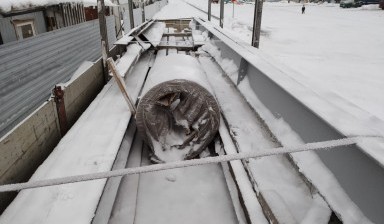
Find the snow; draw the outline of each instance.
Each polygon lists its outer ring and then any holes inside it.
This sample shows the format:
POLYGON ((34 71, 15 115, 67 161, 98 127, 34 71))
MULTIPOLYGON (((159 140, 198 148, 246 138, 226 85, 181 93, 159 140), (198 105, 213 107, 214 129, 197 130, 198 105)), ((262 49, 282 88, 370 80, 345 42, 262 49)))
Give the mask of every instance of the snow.
POLYGON ((153 16, 153 19, 169 19, 186 18, 190 18, 198 16, 205 17, 205 14, 197 9, 191 7, 184 2, 180 0, 168 0, 168 4, 153 16))
MULTIPOLYGON (((277 67, 284 71, 285 75, 272 77, 289 92, 294 92, 294 96, 298 98, 331 124, 339 128, 349 136, 369 135, 383 136, 384 96, 382 88, 384 80, 382 75, 384 54, 381 52, 384 47, 384 23, 382 11, 361 9, 340 9, 337 4, 307 4, 307 14, 300 15, 301 4, 280 2, 276 3, 265 2, 264 6, 262 26, 261 47, 257 56, 248 56, 254 58, 265 72, 272 72, 271 67, 277 67), (311 91, 302 91, 304 88, 311 91)), ((315 154, 310 152, 292 154, 293 159, 300 169, 320 191, 327 199, 333 210, 340 214, 346 223, 365 223, 369 222, 341 188, 331 172, 326 168, 315 154)), ((226 5, 224 29, 226 33, 238 38, 237 43, 246 46, 250 44, 253 18, 253 5, 236 5, 235 18, 231 19, 232 5, 226 5)), ((250 89, 247 78, 238 86, 242 92, 255 109, 264 111, 261 116, 284 145, 302 143, 301 139, 293 132, 283 119, 276 119, 260 102, 250 89)), ((156 16, 165 19, 175 17, 199 16, 206 19, 206 15, 181 1, 174 0, 156 16), (183 15, 171 11, 184 8, 183 15)), ((360 141, 358 145, 363 147, 366 152, 382 164, 384 159, 383 152, 383 141, 378 139, 365 139, 360 141)), ((203 9, 207 7, 206 1, 187 0, 203 9)), ((211 46, 205 46, 218 62, 219 53, 211 46)), ((307 223, 309 218, 313 218, 311 208, 303 219, 307 223)), ((212 13, 218 16, 218 5, 213 4, 212 13)), ((245 125, 235 131, 249 131, 249 125, 245 125)), ((227 111, 235 109, 236 105, 228 105, 227 111)), ((220 63, 224 71, 228 69, 220 63)), ((213 19, 213 23, 218 24, 217 20, 213 19)), ((236 81, 233 75, 231 81, 236 81)))
MULTIPOLYGON (((97 0, 1 0, 0 3, 0 11, 4 12, 8 12, 14 10, 18 10, 27 9, 32 7, 45 6, 54 5, 62 3, 83 3, 85 7, 86 6, 96 6, 97 4, 97 0)), ((109 0, 105 0, 105 5, 108 6, 116 6, 109 0)))
POLYGON ((238 74, 238 69, 236 65, 233 60, 221 57, 221 53, 218 47, 215 46, 213 42, 209 42, 207 43, 201 47, 201 50, 206 52, 210 54, 211 56, 215 58, 216 61, 226 73, 232 80, 235 84, 237 82, 238 74))
MULTIPOLYGON (((273 58, 258 50, 245 45, 234 38, 229 38, 227 34, 220 32, 218 27, 205 22, 201 22, 209 30, 221 39, 227 45, 232 48, 242 57, 256 67, 260 71, 267 75, 273 81, 279 86, 301 102, 313 112, 338 130, 338 131, 346 136, 384 136, 384 122, 378 118, 364 111, 351 103, 346 101, 336 94, 324 88, 317 87, 317 92, 312 91, 314 88, 306 82, 297 79, 301 74, 297 72, 273 58)), ((378 148, 374 150, 366 150, 362 148, 364 152, 368 153, 373 158, 375 158, 378 162, 382 162, 381 154, 378 148)))
MULTIPOLYGON (((334 210, 339 213, 345 222, 352 223, 370 223, 361 212, 345 193, 334 178, 331 172, 327 169, 313 152, 307 152, 303 153, 296 153, 291 155, 296 164, 300 167, 301 172, 320 190, 321 194, 325 196, 334 210), (347 211, 353 211, 352 213, 347 211)), ((265 107, 254 94, 249 84, 248 78, 246 77, 238 86, 238 88, 252 106, 258 112, 261 117, 267 124, 271 130, 285 146, 303 143, 302 141, 289 127, 282 118, 276 119, 265 107)), ((249 130, 254 133, 253 129, 255 125, 250 125, 248 121, 252 120, 247 117, 246 122, 241 122, 241 118, 236 118, 236 112, 231 116, 230 114, 234 112, 234 108, 246 108, 238 104, 242 99, 232 99, 228 102, 220 101, 220 94, 227 93, 228 87, 223 89, 224 84, 219 84, 223 90, 215 92, 219 98, 219 101, 224 112, 230 119, 234 119, 236 124, 241 128, 235 128, 234 135, 244 144, 248 140, 253 138, 250 137, 242 139, 241 132, 249 130)), ((372 151, 375 149, 380 153, 380 146, 376 143, 383 140, 382 138, 360 139, 359 145, 367 144, 372 151), (374 145, 377 147, 372 147, 374 145)), ((280 207, 282 212, 288 210, 275 203, 279 197, 273 192, 267 192, 267 200, 269 199, 273 207, 280 207)), ((277 161, 274 166, 269 169, 267 163, 260 167, 258 175, 263 175, 262 170, 270 170, 280 165, 277 161)), ((276 215, 285 220, 295 220, 289 213, 276 215)), ((304 219, 305 222, 312 223, 307 219, 312 218, 318 219, 312 215, 307 214, 304 219)), ((315 207, 310 209, 317 211, 321 214, 323 210, 317 210, 315 207)), ((220 52, 215 52, 216 57, 220 57, 220 52)), ((210 79, 215 72, 211 71, 206 73, 211 74, 210 79)), ((371 152, 372 155, 378 156, 376 152, 371 152)), ((219 83, 217 79, 213 82, 219 83)), ((277 182, 271 180, 271 183, 277 182)), ((242 118, 246 114, 243 113, 242 118)), ((287 173, 283 176, 287 177, 287 173)), ((321 217, 319 214, 317 217, 321 217)), ((322 220, 325 222, 328 220, 322 220)), ((309 211, 308 213, 313 213, 309 211)))
POLYGON ((134 37, 127 34, 125 34, 125 35, 114 43, 114 45, 128 45, 130 41, 131 42, 134 38, 134 37))
POLYGON ((140 179, 136 212, 135 217, 135 223, 140 224, 151 224, 155 223, 160 224, 176 223, 195 224, 197 223, 228 224, 236 222, 236 217, 221 168, 219 164, 210 164, 207 165, 162 171, 140 175, 140 179))
MULTIPOLYGON (((263 196, 271 207, 278 220, 283 220, 287 223, 297 223, 308 217, 307 214, 310 208, 319 211, 318 216, 310 216, 314 218, 324 217, 324 213, 330 215, 330 211, 323 199, 319 198, 315 204, 313 201, 312 196, 304 182, 286 158, 282 156, 273 156, 275 157, 262 158, 249 160, 249 165, 258 187, 263 196), (312 205, 317 207, 311 208, 312 205)), ((265 148, 271 148, 276 147, 276 143, 270 140, 268 133, 259 127, 263 127, 259 120, 255 119, 254 113, 250 110, 245 101, 236 91, 234 85, 223 77, 220 68, 216 67, 209 58, 200 58, 199 60, 206 72, 222 110, 228 122, 231 134, 235 138, 240 150, 248 152, 265 148)), ((327 223, 328 220, 324 219, 321 223, 327 223)))
MULTIPOLYGON (((300 168, 300 172, 304 174, 309 180, 327 200, 332 209, 339 214, 345 223, 371 223, 365 217, 360 210, 350 199, 341 187, 333 175, 314 152, 303 152, 301 153, 294 153, 290 155, 293 160, 300 168)), ((278 137, 280 142, 285 146, 293 146, 299 144, 303 144, 303 142, 299 136, 293 132, 289 125, 281 118, 277 119, 260 101, 253 93, 249 85, 247 76, 239 85, 239 89, 245 97, 246 96, 248 101, 266 123, 274 135, 278 137)), ((358 142, 366 142, 368 145, 371 141, 376 142, 377 139, 367 139, 359 139, 358 142)), ((304 221, 308 221, 306 217, 304 221)))
POLYGON ((116 68, 120 75, 123 77, 127 74, 129 70, 135 62, 136 62, 143 50, 143 48, 138 44, 132 44, 128 46, 127 49, 126 53, 120 58, 119 62, 116 66, 116 68))
MULTIPOLYGON (((255 192, 251 183, 250 182, 248 175, 243 166, 241 161, 232 161, 230 163, 234 174, 234 178, 238 184, 239 190, 243 198, 244 203, 248 210, 253 211, 249 214, 251 223, 258 223, 263 224, 270 223, 266 219, 263 213, 263 210, 256 197, 255 192)), ((237 152, 236 148, 232 141, 231 137, 227 129, 224 124, 225 124, 222 118, 221 118, 219 130, 221 138, 223 142, 226 154, 230 155, 231 154, 236 154, 237 152)))
MULTIPOLYGON (((384 69, 384 56, 383 52, 384 46, 384 23, 382 10, 378 9, 376 4, 354 9, 341 9, 338 4, 318 4, 312 3, 306 4, 306 15, 300 14, 302 4, 282 2, 265 2, 263 7, 262 30, 260 46, 260 50, 263 54, 271 56, 296 71, 294 78, 301 82, 310 86, 312 90, 319 93, 330 101, 337 103, 339 99, 357 106, 384 121, 384 96, 382 86, 384 86, 384 79, 382 74, 384 69), (327 96, 330 91, 339 97, 335 99, 327 96), (321 89, 326 89, 325 94, 321 89)), ((247 44, 251 43, 251 37, 254 5, 250 4, 235 5, 235 18, 232 20, 232 4, 226 4, 225 9, 225 16, 224 25, 225 31, 237 37, 247 44)), ((205 10, 208 8, 205 0, 186 0, 189 2, 205 10)), ((212 15, 219 15, 219 4, 212 4, 212 15)), ((213 20, 214 24, 218 24, 218 20, 213 20)), ((191 7, 190 12, 195 10, 191 7)), ((200 16, 199 12, 196 16, 200 16)), ((205 14, 202 18, 206 18, 205 14)))
POLYGON ((151 44, 155 47, 159 44, 163 34, 164 33, 165 23, 161 22, 155 22, 150 28, 145 30, 143 33, 143 34, 151 44))
MULTIPOLYGON (((368 121, 374 132, 368 131, 364 134, 383 134, 384 107, 383 78, 384 21, 382 12, 372 6, 355 9, 340 9, 336 4, 307 4, 306 15, 301 15, 299 11, 302 4, 278 2, 264 4, 260 52, 270 55, 292 68, 289 78, 297 81, 328 100, 332 104, 320 103, 316 108, 316 99, 299 91, 296 95, 319 111, 323 111, 322 115, 341 126, 351 134, 361 134, 360 129, 354 130, 348 122, 340 123, 338 113, 330 113, 324 105, 333 105, 347 111, 356 119, 368 121)), ((130 116, 125 105, 124 100, 115 84, 110 83, 104 89, 47 160, 30 180, 35 180, 102 171, 110 169, 119 144, 130 116)), ((0 223, 89 223, 105 182, 105 179, 90 182, 73 184, 22 191, 16 199, 0 218, 0 223)), ((282 157, 257 159, 249 161, 258 180, 260 189, 280 216, 289 221, 307 223, 317 223, 326 222, 320 218, 328 217, 330 213, 323 200, 318 194, 310 195, 303 184, 290 171, 290 164, 282 157), (296 205, 286 206, 278 201, 296 205)), ((300 169, 327 199, 333 210, 339 213, 345 223, 367 223, 368 221, 340 187, 333 176, 312 152, 291 154, 300 169)), ((236 105, 242 101, 231 98, 222 98, 223 111, 238 125, 231 125, 232 135, 237 135, 238 143, 243 149, 256 149, 262 146, 273 147, 272 143, 255 141, 265 138, 263 130, 255 130, 254 121, 245 119, 247 112, 235 112, 242 107, 236 105)), ((247 78, 239 86, 240 91, 247 96, 248 101, 259 113, 279 139, 286 146, 302 144, 300 138, 294 134, 283 119, 276 119, 251 92, 247 78)), ((253 5, 235 5, 235 18, 231 20, 232 5, 226 5, 225 30, 249 44, 252 24, 253 5)), ((163 8, 155 17, 161 19, 200 16, 205 18, 206 15, 178 0, 170 0, 169 5, 163 8)), ((384 140, 372 139, 361 139, 358 144, 366 149, 371 155, 384 164, 384 140)), ((210 52, 235 82, 236 68, 229 59, 223 59, 212 43, 206 45, 204 50, 210 52)), ((163 187, 172 199, 172 184, 181 183, 181 178, 189 172, 184 170, 183 173, 176 171, 164 172, 164 176, 156 175, 165 183, 163 187)), ((3 11, 9 11, 12 7, 19 8, 31 4, 32 0, 1 0, 0 7, 3 11)), ((62 2, 58 0, 37 0, 32 2, 37 5, 47 5, 62 2)), ((227 91, 216 79, 213 86, 223 94, 227 91)), ((143 190, 154 192, 159 189, 149 189, 151 184, 148 178, 143 190)), ((138 94, 137 80, 127 85, 138 94)), ((205 1, 189 0, 192 4, 201 4, 202 9, 206 7, 205 1)), ((179 71, 186 71, 185 66, 180 66, 175 58, 175 68, 179 71)), ((161 216, 146 216, 148 222, 156 222, 152 219, 161 216)), ((154 204, 162 210, 164 205, 158 200, 154 204)), ((214 14, 218 15, 218 5, 212 5, 214 14)), ((165 74, 169 68, 167 63, 162 70, 165 74)), ((152 78, 152 86, 159 82, 156 78, 152 78)), ((186 191, 186 195, 193 199, 194 195, 186 191)), ((275 59, 270 61, 277 65, 281 65, 275 59)), ((172 73, 168 78, 176 77, 176 73, 172 73)), ((169 218, 177 219, 180 213, 169 218)), ((217 173, 213 173, 212 177, 217 178, 217 173)), ((368 123, 361 122, 361 127, 368 123)), ((259 214, 261 209, 255 207, 259 214)), ((151 199, 144 202, 151 203, 151 199)), ((200 173, 205 171, 202 167, 200 173)), ((184 185, 188 186, 186 179, 184 185)))
MULTIPOLYGON (((116 82, 112 79, 103 89, 66 135, 62 139, 50 155, 31 177, 30 181, 42 180, 110 170, 131 116, 116 82)), ((16 198, 0 217, 0 223, 15 223, 19 224, 26 223, 90 223, 104 187, 106 180, 102 179, 86 182, 48 187, 21 191, 16 198)), ((147 65, 138 65, 135 74, 127 78, 126 83, 128 90, 132 97, 136 100, 146 73, 147 65)))
POLYGON ((187 55, 177 54, 172 54, 165 57, 161 57, 157 58, 153 67, 157 69, 151 69, 144 87, 142 95, 143 95, 153 87, 163 82, 172 80, 177 79, 183 79, 192 81, 198 84, 206 89, 207 91, 212 92, 210 85, 209 85, 205 74, 197 60, 197 59, 187 55))

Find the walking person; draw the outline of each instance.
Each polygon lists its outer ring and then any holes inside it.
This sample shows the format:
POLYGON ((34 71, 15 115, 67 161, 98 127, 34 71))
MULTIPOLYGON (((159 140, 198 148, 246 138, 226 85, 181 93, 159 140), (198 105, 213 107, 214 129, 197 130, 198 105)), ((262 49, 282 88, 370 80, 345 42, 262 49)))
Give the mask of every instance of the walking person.
POLYGON ((302 8, 302 14, 305 14, 305 5, 303 5, 302 8))

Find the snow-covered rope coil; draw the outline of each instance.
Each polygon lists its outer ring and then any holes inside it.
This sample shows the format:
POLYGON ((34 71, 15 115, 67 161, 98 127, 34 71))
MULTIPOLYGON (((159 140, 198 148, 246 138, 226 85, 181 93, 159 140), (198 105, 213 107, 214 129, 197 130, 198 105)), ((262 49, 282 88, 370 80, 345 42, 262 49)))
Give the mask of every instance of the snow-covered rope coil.
POLYGON ((329 149, 341 146, 346 146, 356 144, 358 139, 362 137, 351 137, 342 139, 311 143, 293 147, 283 147, 264 149, 257 151, 236 153, 238 154, 223 155, 215 157, 209 157, 198 159, 172 162, 139 167, 122 169, 96 173, 72 176, 52 179, 32 181, 24 183, 10 184, 0 186, 0 192, 4 192, 19 191, 19 190, 35 188, 73 183, 120 176, 145 173, 178 168, 225 162, 244 159, 257 158, 282 154, 300 152, 312 150, 320 150, 329 149))

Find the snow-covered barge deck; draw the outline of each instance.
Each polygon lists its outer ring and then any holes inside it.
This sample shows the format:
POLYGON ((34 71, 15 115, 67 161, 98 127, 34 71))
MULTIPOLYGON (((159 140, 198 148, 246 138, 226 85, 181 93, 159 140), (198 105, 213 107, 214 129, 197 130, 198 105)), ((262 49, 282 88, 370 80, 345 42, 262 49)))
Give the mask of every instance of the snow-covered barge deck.
MULTIPOLYGON (((331 219, 351 223, 369 222, 367 218, 380 221, 380 213, 370 206, 376 204, 380 210, 381 196, 377 194, 365 194, 365 198, 355 198, 363 193, 366 186, 380 190, 383 182, 382 168, 378 162, 372 165, 372 158, 368 157, 362 149, 354 145, 319 154, 320 159, 313 153, 282 155, 188 168, 154 173, 112 178, 107 181, 101 180, 22 191, 0 219, 6 223, 34 222, 75 223, 155 223, 205 222, 212 223, 234 222, 245 223, 328 223, 331 219), (363 165, 355 175, 365 186, 356 186, 352 189, 346 184, 351 180, 337 164, 347 165, 351 158, 363 165), (333 156, 337 161, 328 160, 333 156)), ((165 21, 168 27, 164 35, 158 37, 156 29, 150 25, 134 34, 125 56, 121 58, 117 68, 127 68, 126 83, 130 94, 135 100, 139 96, 149 70, 158 58, 171 54, 187 54, 197 58, 206 74, 221 108, 223 118, 217 138, 209 147, 211 157, 218 153, 229 154, 268 148, 299 145, 305 142, 322 141, 341 138, 347 136, 380 136, 381 132, 359 128, 344 134, 339 120, 333 127, 327 124, 321 110, 317 115, 306 107, 315 102, 326 103, 272 65, 248 46, 243 46, 225 35, 216 27, 200 19, 196 19, 191 24, 189 20, 165 21), (190 33, 180 32, 190 26, 190 33), (156 44, 157 38, 163 39, 162 44, 156 44), (303 94, 307 95, 304 99, 299 96, 303 94), (145 39, 152 43, 151 47, 145 39), (203 44, 202 49, 196 49, 203 44)), ((147 150, 135 133, 135 125, 130 115, 115 83, 111 81, 62 141, 45 163, 37 171, 31 181, 129 167, 148 165, 147 150)), ((374 138, 361 141, 362 148, 370 140, 370 145, 378 145, 379 141, 374 138)), ((348 165, 349 169, 354 169, 353 165, 348 165)))

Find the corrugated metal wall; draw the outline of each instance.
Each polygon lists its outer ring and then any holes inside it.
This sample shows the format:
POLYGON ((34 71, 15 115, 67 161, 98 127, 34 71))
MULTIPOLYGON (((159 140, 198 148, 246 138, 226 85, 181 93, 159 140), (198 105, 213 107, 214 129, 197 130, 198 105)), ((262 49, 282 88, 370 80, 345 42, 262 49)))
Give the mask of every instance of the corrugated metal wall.
POLYGON ((36 33, 39 34, 46 32, 47 32, 46 28, 45 23, 43 12, 39 11, 41 12, 36 12, 20 15, 5 18, 1 18, 0 21, 0 31, 2 35, 3 41, 5 43, 6 43, 18 40, 17 39, 14 27, 12 23, 12 20, 30 20, 28 19, 34 20, 35 25, 36 29, 36 33))
MULTIPOLYGON (((161 0, 149 5, 145 6, 145 18, 148 20, 152 18, 157 12, 161 10, 161 8, 165 6, 167 4, 167 0, 161 0)), ((137 26, 143 23, 142 19, 142 15, 141 8, 137 8, 133 10, 134 21, 134 25, 137 26)), ((123 13, 124 29, 127 34, 130 30, 130 26, 129 13, 127 10, 123 13)))
MULTIPOLYGON (((55 84, 68 80, 74 72, 83 61, 95 61, 101 56, 99 26, 98 20, 94 20, 88 22, 41 34, 27 39, 6 44, 0 46, 0 136, 2 136, 8 131, 49 98, 51 91, 55 84)), ((108 37, 111 48, 116 40, 114 19, 113 16, 107 17, 108 37)))

